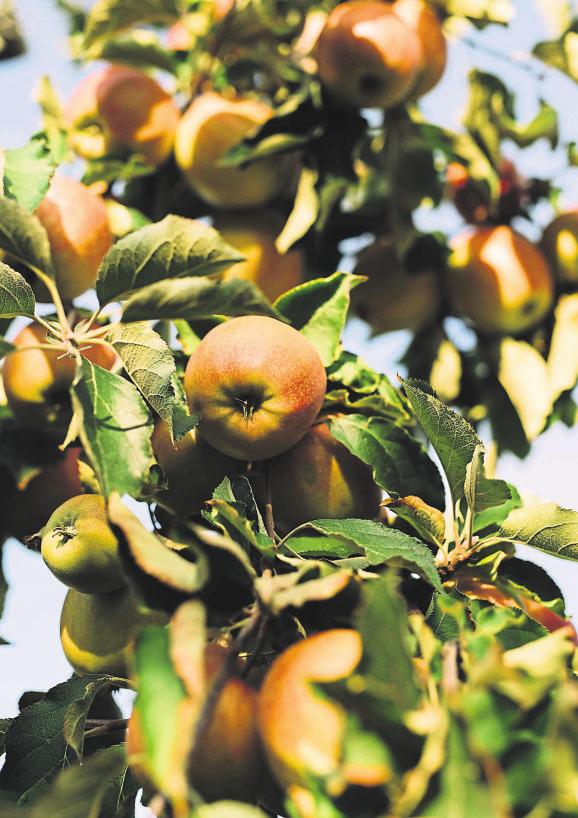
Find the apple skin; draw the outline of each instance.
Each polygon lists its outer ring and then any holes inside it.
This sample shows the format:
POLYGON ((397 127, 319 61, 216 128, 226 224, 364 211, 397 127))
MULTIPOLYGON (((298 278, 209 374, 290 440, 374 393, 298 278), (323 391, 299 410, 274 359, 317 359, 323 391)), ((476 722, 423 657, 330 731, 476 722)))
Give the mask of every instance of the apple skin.
POLYGON ((272 506, 275 523, 281 533, 286 533, 301 524, 317 519, 374 518, 378 515, 383 492, 373 481, 370 468, 349 452, 346 447, 333 437, 326 422, 319 422, 314 424, 293 448, 268 462, 272 506))
POLYGON ((244 464, 217 451, 192 430, 177 443, 173 444, 166 421, 159 420, 156 424, 151 439, 154 454, 168 481, 168 489, 160 492, 155 496, 156 502, 173 512, 185 515, 194 515, 200 512, 205 502, 210 500, 215 489, 225 477, 232 478, 244 472, 244 464))
POLYGON ((578 208, 560 214, 548 225, 543 234, 541 245, 543 251, 551 265, 558 280, 563 283, 574 287, 578 286, 578 208))
POLYGON ((11 535, 20 540, 39 531, 45 524, 55 509, 68 499, 82 493, 83 489, 79 474, 79 456, 82 449, 75 447, 66 450, 64 454, 52 464, 46 466, 21 489, 14 487, 11 481, 9 486, 2 490, 1 516, 2 520, 2 533, 11 535))
POLYGON ((336 702, 325 700, 311 687, 311 683, 332 682, 348 678, 354 673, 362 657, 362 642, 358 631, 343 629, 335 629, 318 633, 290 646, 274 662, 266 676, 259 693, 258 722, 266 758, 276 779, 283 788, 298 786, 309 787, 311 777, 325 777, 332 790, 343 791, 348 784, 373 787, 384 782, 384 771, 379 767, 342 764, 341 756, 346 726, 346 715, 342 707, 336 702))
MULTIPOLYGON (((190 762, 188 773, 191 784, 206 800, 211 801, 227 798, 249 801, 254 800, 263 783, 263 779, 267 777, 256 720, 257 694, 239 675, 238 662, 222 689, 206 728, 199 739, 199 752, 195 752, 190 762)), ((128 726, 126 744, 128 761, 139 782, 146 786, 152 786, 146 764, 145 739, 138 705, 133 709, 128 726)), ((205 649, 205 685, 210 686, 223 666, 227 651, 216 644, 208 644, 205 649)))
POLYGON ((201 414, 198 433, 223 454, 249 461, 268 459, 290 448, 303 436, 315 419, 323 403, 326 386, 326 376, 322 361, 312 343, 294 328, 272 318, 260 316, 245 316, 231 319, 212 329, 193 352, 186 367, 184 384, 191 410, 201 414))
POLYGON ((96 673, 127 677, 135 637, 143 621, 130 594, 124 587, 111 592, 102 594, 87 594, 71 589, 67 593, 61 614, 60 627, 61 644, 66 657, 73 668, 79 674, 96 673))
POLYGON ((185 179, 194 192, 211 206, 230 210, 258 208, 273 200, 294 183, 296 164, 296 155, 270 157, 257 160, 244 167, 221 167, 217 164, 228 151, 270 118, 274 112, 266 103, 255 99, 228 99, 210 91, 197 97, 191 104, 179 122, 175 140, 175 159, 185 179))
MULTIPOLYGON (((19 423, 56 436, 65 432, 70 419, 69 389, 73 382, 76 370, 75 361, 69 357, 61 357, 62 350, 25 349, 12 352, 6 356, 2 372, 4 387, 8 404, 19 423)), ((32 322, 21 330, 12 341, 16 346, 25 347, 47 343, 47 329, 37 322, 32 322)), ((110 370, 118 359, 112 350, 100 345, 95 345, 82 352, 83 357, 95 364, 110 370)))
POLYGON ((418 331, 433 323, 439 315, 442 303, 441 283, 436 273, 432 270, 415 273, 409 273, 398 259, 391 238, 381 237, 362 252, 358 260, 354 274, 368 276, 368 281, 360 285, 352 291, 351 298, 352 311, 368 323, 376 334, 400 330, 418 331))
POLYGON ((50 248, 55 270, 58 290, 64 301, 70 301, 94 286, 102 259, 112 245, 113 237, 110 230, 107 209, 102 199, 85 185, 73 179, 58 175, 53 177, 48 192, 36 211, 36 215, 48 233, 50 248))
POLYGON ((105 499, 101 495, 85 494, 68 499, 54 511, 42 531, 41 554, 50 571, 65 585, 83 593, 107 593, 125 585, 118 548, 118 541, 108 522, 105 499))
POLYGON ((141 71, 123 65, 109 65, 88 75, 77 84, 64 108, 64 121, 69 130, 69 144, 78 155, 86 159, 97 159, 119 150, 127 150, 142 154, 150 165, 157 166, 163 163, 172 151, 175 132, 181 113, 172 97, 153 79, 141 71))
POLYGON ((304 277, 305 263, 304 252, 299 248, 292 249, 283 255, 278 252, 275 246, 275 241, 283 226, 283 219, 278 215, 267 210, 253 213, 219 214, 214 217, 214 225, 225 241, 245 256, 245 260, 235 264, 224 272, 222 279, 226 281, 234 279, 240 279, 252 282, 260 288, 269 301, 274 302, 280 295, 302 283, 304 277))
POLYGON ((545 258, 537 247, 510 227, 502 225, 495 227, 479 227, 461 232, 449 243, 452 251, 449 259, 447 275, 447 293, 456 313, 470 320, 477 329, 486 334, 521 334, 532 328, 546 316, 552 307, 554 292, 553 276, 545 258))
POLYGON ((423 62, 423 52, 418 34, 399 17, 387 3, 370 0, 348 0, 336 7, 331 13, 317 43, 315 56, 317 60, 319 78, 328 91, 339 101, 356 108, 392 108, 408 100, 420 79, 423 62))
POLYGON ((407 26, 417 33, 422 49, 422 64, 417 82, 412 91, 412 96, 416 98, 424 95, 438 84, 444 72, 447 59, 447 45, 440 21, 434 10, 423 0, 396 0, 392 7, 395 14, 403 20, 407 26))

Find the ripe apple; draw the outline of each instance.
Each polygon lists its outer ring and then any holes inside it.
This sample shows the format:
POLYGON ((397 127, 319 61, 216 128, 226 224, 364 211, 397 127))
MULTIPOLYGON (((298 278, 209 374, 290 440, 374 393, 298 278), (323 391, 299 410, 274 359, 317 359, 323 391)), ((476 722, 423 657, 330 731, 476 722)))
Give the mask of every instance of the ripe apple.
POLYGON ((125 584, 118 549, 118 541, 108 522, 105 499, 99 495, 85 494, 68 499, 54 511, 42 531, 41 553, 45 562, 54 575, 66 585, 85 594, 104 593, 118 589, 125 584))
POLYGON ((355 270, 355 274, 367 276, 369 280, 352 291, 351 304, 353 312, 370 324, 375 333, 381 333, 404 329, 417 332, 435 321, 439 314, 442 302, 440 282, 435 270, 426 270, 411 274, 398 259, 392 240, 387 237, 380 237, 360 254, 355 270))
MULTIPOLYGON (((190 759, 189 776, 192 786, 208 801, 230 798, 249 801, 254 799, 266 775, 256 720, 257 694, 239 675, 240 668, 237 664, 225 683, 214 707, 206 728, 198 739, 198 749, 190 759)), ((143 784, 151 782, 146 763, 145 740, 138 703, 130 717, 127 734, 127 758, 132 770, 143 784)), ((215 644, 208 644, 205 649, 205 688, 202 701, 198 703, 201 710, 206 695, 223 666, 227 650, 215 644)))
POLYGON ((545 258, 536 246, 508 226, 502 225, 495 227, 479 227, 461 232, 452 240, 447 279, 448 296, 456 313, 469 319, 476 328, 487 334, 520 334, 530 329, 544 318, 552 307, 554 292, 553 277, 545 258))
POLYGON ((79 474, 79 458, 81 448, 68 448, 64 454, 57 457, 51 465, 46 465, 21 488, 16 487, 7 475, 3 475, 0 505, 0 513, 2 532, 23 540, 26 536, 34 534, 43 527, 54 510, 68 499, 82 493, 83 489, 79 474))
POLYGON ((201 415, 198 431, 215 449, 232 457, 250 461, 268 459, 290 448, 305 434, 317 415, 323 403, 326 385, 326 375, 320 356, 310 341, 293 328, 272 318, 261 316, 244 316, 231 319, 213 328, 195 349, 187 364, 184 383, 191 410, 201 415))
MULTIPOLYGON (((30 427, 59 436, 65 431, 70 420, 70 409, 69 390, 74 380, 76 368, 74 360, 67 356, 61 358, 62 350, 25 349, 32 346, 47 343, 47 329, 37 322, 33 322, 21 329, 12 342, 23 349, 15 350, 6 356, 2 373, 7 402, 15 417, 21 425, 30 427)), ((100 345, 94 345, 81 353, 86 359, 106 369, 111 369, 117 360, 114 351, 100 345)))
POLYGON ((396 15, 402 19, 408 27, 417 33, 422 49, 422 62, 417 82, 412 91, 412 97, 420 97, 432 89, 440 80, 445 70, 447 55, 447 45, 440 21, 433 8, 423 0, 396 0, 393 4, 392 8, 396 15))
POLYGON ((362 645, 360 636, 355 630, 335 629, 322 632, 290 646, 274 662, 266 676, 259 694, 258 721, 266 757, 273 773, 281 786, 287 788, 295 785, 308 787, 312 777, 324 777, 332 791, 338 794, 348 785, 376 786, 384 782, 384 772, 380 765, 375 766, 343 763, 342 748, 346 727, 346 715, 340 704, 325 699, 313 689, 312 684, 346 679, 354 673, 362 657, 362 645))
POLYGON ((257 285, 272 303, 283 293, 303 282, 305 263, 303 251, 299 248, 293 249, 282 255, 276 250, 275 241, 283 226, 283 220, 279 215, 269 211, 238 214, 219 214, 215 216, 214 225, 225 241, 245 256, 245 260, 237 263, 224 272, 222 280, 241 279, 250 281, 257 285))
POLYGON ((127 677, 134 639, 143 622, 135 604, 127 589, 122 588, 111 592, 100 594, 87 594, 71 589, 67 593, 61 614, 60 627, 61 644, 66 657, 75 671, 80 674, 92 673, 113 675, 127 677))
POLYGON ((175 141, 175 158, 187 182, 196 194, 211 206, 227 209, 243 209, 263 206, 277 197, 294 182, 296 163, 295 156, 274 156, 257 160, 244 167, 223 167, 218 164, 226 153, 270 118, 274 112, 267 104, 256 99, 229 99, 212 92, 203 94, 194 99, 178 124, 175 141))
POLYGON ((206 501, 210 500, 215 489, 225 477, 231 478, 243 472, 244 464, 216 450, 192 430, 177 443, 173 444, 168 426, 165 421, 159 420, 156 424, 151 439, 154 454, 168 481, 168 489, 158 493, 155 499, 159 504, 178 514, 194 515, 199 513, 206 501))
POLYGON ((53 177, 48 192, 36 211, 36 215, 47 231, 55 270, 58 290, 64 301, 69 301, 94 286, 102 259, 111 246, 113 239, 109 226, 107 209, 102 199, 86 186, 73 179, 58 175, 53 177))
POLYGON ((373 481, 370 468, 348 451, 346 447, 333 437, 326 422, 318 422, 311 427, 295 446, 272 460, 268 463, 272 505, 275 522, 281 532, 286 533, 301 524, 316 519, 340 519, 354 517, 371 519, 377 516, 383 493, 373 481))
POLYGON ((317 43, 316 51, 319 79, 335 98, 356 108, 392 108, 408 100, 420 79, 424 57, 419 37, 415 30, 397 15, 391 5, 373 0, 348 0, 336 7, 331 13, 317 43))
POLYGON ((120 150, 129 150, 143 155, 147 163, 156 166, 164 162, 172 151, 176 127, 180 117, 180 111, 175 101, 156 81, 140 70, 120 65, 109 65, 88 75, 77 84, 65 106, 64 113, 65 123, 69 130, 69 144, 78 155, 86 159, 97 159, 120 150))
POLYGON ((541 247, 557 277, 563 284, 578 285, 578 208, 559 214, 548 226, 545 230, 542 239, 541 247))

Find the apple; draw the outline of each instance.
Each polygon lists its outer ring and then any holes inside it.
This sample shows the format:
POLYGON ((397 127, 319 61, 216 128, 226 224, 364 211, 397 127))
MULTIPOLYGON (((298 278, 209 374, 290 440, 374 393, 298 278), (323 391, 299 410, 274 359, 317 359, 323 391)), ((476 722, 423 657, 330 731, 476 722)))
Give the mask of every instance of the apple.
POLYGON ((86 159, 97 159, 119 151, 129 151, 142 154, 149 165, 158 166, 166 160, 172 151, 175 132, 180 116, 180 111, 175 101, 155 80, 142 71, 122 65, 109 65, 88 75, 80 81, 74 89, 64 108, 64 119, 69 132, 69 144, 78 155, 86 159))
POLYGON ((176 443, 172 442, 168 426, 165 421, 160 420, 156 423, 151 439, 154 454, 167 479, 169 489, 159 492, 155 497, 156 502, 174 512, 179 514, 192 515, 198 514, 206 501, 210 500, 215 489, 225 477, 232 478, 244 471, 244 464, 217 451, 192 430, 176 443))
MULTIPOLYGON (((66 431, 70 419, 70 407, 69 390, 76 374, 76 363, 70 356, 63 356, 62 350, 26 349, 35 345, 47 343, 47 329, 38 322, 32 322, 23 328, 12 341, 19 348, 6 356, 2 372, 5 393, 8 404, 19 424, 59 436, 66 431)), ((111 369, 117 361, 116 354, 109 348, 99 345, 94 345, 81 352, 84 358, 106 369, 111 369)))
POLYGON ((526 332, 546 317, 552 306, 554 295, 554 285, 552 273, 544 256, 531 242, 508 226, 502 225, 467 229, 458 234, 450 243, 451 251, 447 273, 447 290, 450 301, 456 313, 470 320, 475 327, 484 333, 517 335, 526 332))
POLYGON ((342 752, 346 729, 346 713, 338 703, 326 699, 313 688, 312 684, 333 682, 346 679, 354 673, 362 657, 362 642, 358 631, 343 629, 335 629, 318 633, 288 647, 273 663, 265 678, 259 693, 258 722, 266 758, 277 781, 284 789, 301 786, 309 788, 312 778, 324 778, 327 786, 334 794, 340 794, 348 784, 372 787, 383 783, 387 774, 381 766, 349 764, 343 761, 342 752))
POLYGON ((315 519, 374 518, 378 514, 383 493, 373 480, 370 468, 348 451, 346 447, 332 436, 327 422, 319 421, 289 450, 268 462, 272 508, 276 525, 283 534, 300 525, 315 519))
POLYGON ((435 87, 440 80, 444 72, 447 58, 447 45, 440 21, 434 9, 424 0, 397 0, 393 4, 392 8, 396 15, 402 19, 410 29, 416 32, 419 39, 422 51, 422 62, 417 82, 412 91, 412 96, 416 98, 422 96, 435 87))
POLYGON ((109 225, 107 209, 102 199, 90 189, 74 179, 56 175, 52 179, 48 192, 36 211, 36 215, 47 231, 59 294, 66 303, 94 286, 103 257, 112 245, 113 238, 109 225))
POLYGON ((104 593, 118 589, 125 584, 118 548, 118 541, 108 522, 105 499, 101 495, 85 494, 68 499, 55 510, 42 530, 41 554, 50 571, 64 584, 83 593, 104 593))
POLYGON ((304 435, 316 417, 323 403, 326 386, 326 375, 320 356, 311 342, 295 329, 272 318, 261 316, 244 316, 228 320, 212 329, 203 339, 191 355, 186 367, 184 385, 191 409, 201 415, 197 432, 219 451, 232 457, 250 461, 268 459, 289 449, 304 435))
POLYGON ((235 264, 222 274, 223 280, 240 279, 250 281, 257 285, 272 303, 283 293, 302 283, 304 276, 305 260, 303 251, 297 247, 281 255, 276 249, 275 241, 283 226, 283 220, 280 215, 270 211, 261 211, 252 213, 234 214, 217 214, 214 219, 214 226, 226 242, 236 249, 245 257, 244 261, 235 264))
POLYGON ((360 254, 354 274, 367 276, 369 280, 352 291, 351 300, 352 311, 368 323, 376 333, 380 333, 406 329, 415 333, 433 323, 439 315, 442 303, 441 284, 435 271, 428 269, 411 274, 398 259, 392 240, 388 237, 380 237, 360 254))
POLYGON ((135 637, 144 621, 127 589, 123 588, 108 593, 98 594, 86 594, 70 588, 66 596, 61 614, 60 627, 61 643, 65 656, 75 671, 80 674, 106 674, 127 677, 135 637))
POLYGON ((2 533, 11 535, 20 540, 39 531, 45 524, 55 509, 68 499, 83 493, 79 472, 79 457, 82 449, 74 447, 68 449, 51 463, 44 466, 22 487, 16 487, 9 475, 3 474, 0 507, 0 516, 2 523, 2 533))
POLYGON ((578 208, 559 214, 547 227, 543 234, 541 246, 557 277, 563 284, 578 285, 578 208))
POLYGON ((317 42, 316 53, 319 78, 328 91, 338 100, 356 108, 393 108, 409 99, 421 77, 424 56, 420 39, 416 31, 397 15, 390 4, 373 0, 348 0, 333 9, 317 42))
POLYGON ((254 98, 229 99, 209 91, 195 98, 179 122, 175 142, 175 157, 185 179, 195 193, 208 204, 223 209, 247 209, 261 207, 276 198, 294 184, 296 165, 295 155, 273 156, 257 160, 244 167, 225 167, 218 164, 228 151, 256 130, 273 115, 273 111, 266 103, 254 98))
MULTIPOLYGON (((240 665, 236 662, 215 704, 207 725, 198 739, 198 751, 194 752, 190 760, 188 773, 191 784, 206 800, 212 801, 227 798, 253 801, 266 775, 256 720, 257 694, 240 676, 240 665)), ((148 771, 142 722, 138 704, 132 711, 127 732, 127 758, 132 770, 143 785, 151 785, 151 777, 148 771)), ((197 708, 201 710, 211 685, 223 667, 228 652, 217 644, 208 644, 205 649, 205 688, 197 708)))

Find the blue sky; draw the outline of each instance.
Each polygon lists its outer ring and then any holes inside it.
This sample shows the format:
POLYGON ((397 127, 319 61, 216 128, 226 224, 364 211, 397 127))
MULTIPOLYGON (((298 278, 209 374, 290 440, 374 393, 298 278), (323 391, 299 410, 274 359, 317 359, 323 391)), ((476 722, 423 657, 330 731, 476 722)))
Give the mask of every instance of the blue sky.
MULTIPOLYGON (((58 635, 59 616, 66 589, 52 577, 38 556, 11 540, 5 550, 5 569, 10 586, 5 615, 0 625, 0 633, 13 644, 0 648, 0 717, 16 714, 18 697, 27 689, 43 690, 67 678, 71 671, 61 651, 58 635)), ((24 57, 0 63, 0 84, 4 114, 0 122, 0 146, 17 147, 39 126, 39 115, 31 97, 40 75, 48 73, 63 96, 69 92, 78 77, 78 70, 67 60, 66 21, 54 8, 54 0, 16 0, 30 50, 24 57)), ((557 425, 537 441, 530 456, 522 463, 510 455, 500 459, 498 475, 511 481, 527 492, 578 510, 578 431, 557 425)), ((537 87, 530 73, 507 59, 495 58, 462 42, 452 42, 447 72, 441 85, 423 100, 423 111, 433 120, 456 128, 466 100, 468 69, 474 66, 496 73, 517 92, 520 116, 530 119, 537 107, 537 87)), ((534 42, 548 35, 544 23, 534 12, 533 0, 517 0, 518 16, 507 31, 494 26, 479 35, 468 34, 481 44, 517 58, 529 52, 534 42)), ((561 152, 552 152, 541 143, 523 152, 509 147, 509 155, 516 158, 522 173, 553 178, 563 189, 562 201, 567 205, 578 204, 578 169, 567 170, 561 152)), ((362 322, 352 322, 346 333, 345 346, 362 355, 372 366, 395 376, 394 358, 403 351, 407 339, 400 333, 370 340, 362 322)), ((578 87, 556 72, 548 72, 538 91, 562 113, 561 133, 563 140, 577 140, 578 87)), ((520 555, 538 561, 550 570, 564 592, 574 615, 578 619, 578 565, 559 561, 525 549, 520 555)), ((450 233, 461 226, 451 207, 444 207, 435 216, 435 223, 450 233)), ((551 215, 547 207, 540 214, 540 224, 545 224, 551 215)))

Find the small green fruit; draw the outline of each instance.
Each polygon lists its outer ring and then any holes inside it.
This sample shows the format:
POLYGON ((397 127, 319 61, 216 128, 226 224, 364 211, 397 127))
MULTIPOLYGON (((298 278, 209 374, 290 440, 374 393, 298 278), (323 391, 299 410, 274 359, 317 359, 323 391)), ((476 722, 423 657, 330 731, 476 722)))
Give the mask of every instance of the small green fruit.
POLYGON ((120 588, 124 582, 118 550, 118 541, 107 520, 105 502, 103 496, 86 494, 71 498, 58 507, 52 514, 42 532, 41 554, 45 562, 54 575, 66 585, 84 594, 109 592, 120 588))

